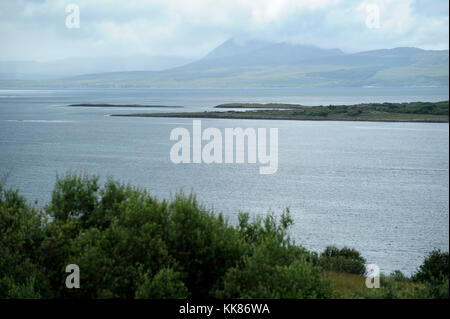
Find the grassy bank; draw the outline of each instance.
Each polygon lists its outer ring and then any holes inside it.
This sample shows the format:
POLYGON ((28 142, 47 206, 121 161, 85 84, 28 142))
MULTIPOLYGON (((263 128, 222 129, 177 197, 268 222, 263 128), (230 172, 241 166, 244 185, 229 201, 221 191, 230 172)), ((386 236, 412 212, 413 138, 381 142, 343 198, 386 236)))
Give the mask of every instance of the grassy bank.
POLYGON ((438 251, 431 252, 415 275, 408 279, 399 271, 381 278, 381 287, 370 289, 365 286, 365 260, 358 251, 348 248, 327 247, 320 255, 293 243, 289 236, 289 229, 293 222, 288 209, 278 216, 272 214, 251 219, 248 214, 240 213, 238 225, 230 225, 223 216, 206 209, 198 203, 193 195, 178 194, 171 200, 159 200, 142 189, 110 180, 100 186, 98 177, 68 173, 57 178, 50 203, 43 209, 35 209, 16 191, 6 189, 4 183, 0 183, 0 298, 230 298, 448 298, 449 254, 438 251), (65 270, 68 264, 77 264, 80 270, 80 289, 68 289, 65 284, 67 274, 65 270))
POLYGON ((250 109, 252 110, 238 111, 233 110, 227 111, 183 112, 158 113, 116 114, 112 116, 162 117, 201 118, 244 119, 285 120, 310 120, 333 121, 374 121, 397 122, 449 122, 449 101, 443 101, 441 102, 423 102, 401 103, 377 103, 348 105, 313 106, 309 107, 293 104, 285 104, 273 103, 267 104, 245 103, 238 103, 222 104, 215 107, 216 108, 225 109, 229 108, 238 109, 250 109))

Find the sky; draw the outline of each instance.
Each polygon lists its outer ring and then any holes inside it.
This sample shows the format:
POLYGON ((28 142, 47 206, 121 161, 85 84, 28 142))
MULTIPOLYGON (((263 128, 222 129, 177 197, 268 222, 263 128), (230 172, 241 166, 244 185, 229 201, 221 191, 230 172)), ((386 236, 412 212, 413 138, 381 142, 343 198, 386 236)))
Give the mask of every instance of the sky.
POLYGON ((234 38, 240 41, 251 39, 314 45, 324 48, 339 48, 346 52, 355 52, 373 49, 413 46, 428 49, 449 49, 449 5, 447 0, 245 0, 48 0, 0 0, 0 61, 21 60, 48 61, 73 57, 90 57, 148 55, 152 56, 169 55, 193 59, 200 58, 229 38, 234 38), (79 29, 74 10, 72 4, 79 10, 79 29))

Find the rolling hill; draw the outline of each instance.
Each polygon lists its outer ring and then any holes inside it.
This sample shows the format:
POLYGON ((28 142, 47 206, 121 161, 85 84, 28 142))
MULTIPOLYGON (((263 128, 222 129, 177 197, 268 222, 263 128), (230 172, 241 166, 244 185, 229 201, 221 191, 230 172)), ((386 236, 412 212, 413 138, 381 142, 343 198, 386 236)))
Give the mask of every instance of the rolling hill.
POLYGON ((23 87, 49 86, 56 87, 156 87, 160 88, 205 87, 319 87, 346 86, 449 86, 449 50, 426 50, 410 47, 376 50, 354 53, 345 53, 338 49, 326 49, 310 46, 282 43, 272 43, 254 40, 244 42, 230 39, 199 60, 174 68, 157 71, 137 71, 96 73, 66 77, 56 80, 41 79, 43 80, 16 81, 0 80, 0 86, 4 87, 9 85, 23 87))

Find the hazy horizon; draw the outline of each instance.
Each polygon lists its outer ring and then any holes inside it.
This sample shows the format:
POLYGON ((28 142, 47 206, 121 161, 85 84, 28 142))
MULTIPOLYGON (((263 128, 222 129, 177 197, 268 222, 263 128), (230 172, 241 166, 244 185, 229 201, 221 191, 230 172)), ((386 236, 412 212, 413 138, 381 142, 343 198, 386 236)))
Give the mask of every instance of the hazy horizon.
POLYGON ((176 0, 164 1, 159 0, 137 1, 78 1, 18 0, 20 1, 0 1, 0 39, 2 43, 0 61, 27 61, 46 62, 69 59, 115 57, 131 58, 135 56, 160 57, 173 57, 190 61, 202 58, 215 48, 231 38, 244 42, 250 39, 316 46, 322 48, 337 48, 347 53, 398 47, 414 47, 430 50, 449 50, 449 35, 448 2, 439 0, 431 1, 416 0, 386 1, 379 0, 369 1, 310 0, 248 1, 221 1, 199 0, 186 2, 176 0), (79 28, 67 28, 66 21, 73 11, 65 12, 69 4, 75 4, 79 9, 79 28))
MULTIPOLYGON (((78 60, 99 59, 122 58, 173 58, 182 60, 183 59, 187 61, 187 63, 202 59, 212 52, 218 47, 228 41, 235 40, 237 39, 233 37, 227 39, 221 43, 217 46, 208 51, 204 54, 198 57, 186 57, 174 55, 151 55, 142 53, 138 53, 126 55, 118 55, 110 54, 112 55, 90 56, 70 56, 62 58, 58 58, 50 60, 21 60, 17 59, 13 60, 0 60, 0 62, 29 62, 44 63, 61 62, 69 60, 78 60)), ((332 47, 327 47, 327 48, 315 45, 310 45, 302 43, 291 43, 288 41, 267 41, 267 43, 276 44, 284 44, 301 45, 315 47, 322 49, 337 49, 341 50, 345 54, 353 54, 363 52, 381 50, 389 50, 399 48, 415 48, 428 51, 449 51, 449 48, 441 49, 429 49, 421 47, 413 46, 404 46, 384 47, 374 48, 369 50, 347 51, 343 50, 338 47, 330 48, 332 47)), ((246 39, 246 41, 253 40, 260 41, 260 39, 254 38, 250 39, 246 39)))

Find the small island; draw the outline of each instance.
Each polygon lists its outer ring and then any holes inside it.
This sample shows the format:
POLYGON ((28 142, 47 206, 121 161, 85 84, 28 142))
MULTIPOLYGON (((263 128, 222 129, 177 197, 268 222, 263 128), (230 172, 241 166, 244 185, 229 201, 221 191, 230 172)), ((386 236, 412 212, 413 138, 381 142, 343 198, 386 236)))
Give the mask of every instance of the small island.
POLYGON ((71 104, 67 106, 72 107, 117 107, 144 108, 183 108, 183 106, 176 106, 156 105, 152 105, 132 104, 116 104, 96 103, 95 104, 89 103, 82 103, 78 104, 71 104))
POLYGON ((267 104, 249 103, 233 103, 217 105, 213 108, 232 109, 248 109, 243 111, 230 110, 224 111, 184 112, 155 113, 114 114, 111 116, 144 117, 166 117, 189 118, 210 118, 233 119, 253 119, 276 120, 310 120, 333 121, 373 121, 396 122, 424 122, 449 123, 449 101, 442 101, 440 102, 421 102, 399 103, 368 103, 352 105, 306 106, 295 104, 291 104, 271 103, 267 104))

